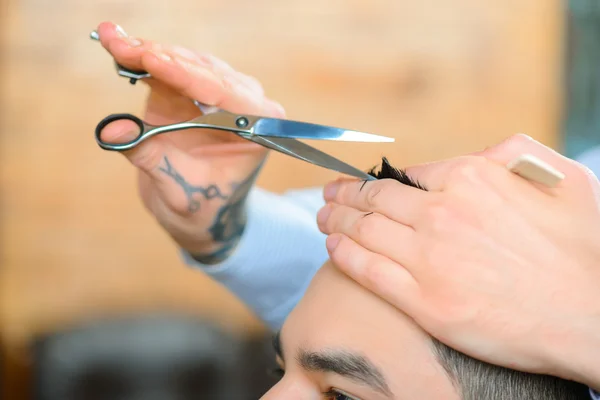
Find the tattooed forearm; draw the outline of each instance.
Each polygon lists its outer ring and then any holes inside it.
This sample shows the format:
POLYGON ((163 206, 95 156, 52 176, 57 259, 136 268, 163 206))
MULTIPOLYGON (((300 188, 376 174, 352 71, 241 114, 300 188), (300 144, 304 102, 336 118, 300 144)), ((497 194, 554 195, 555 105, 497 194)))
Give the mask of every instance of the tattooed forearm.
POLYGON ((215 241, 227 243, 232 241, 238 240, 241 235, 246 223, 246 218, 245 201, 252 186, 257 176, 261 166, 259 166, 240 184, 236 188, 234 192, 225 204, 220 208, 213 224, 209 230, 212 236, 215 241))
POLYGON ((175 170, 166 155, 164 158, 165 167, 160 167, 160 170, 172 178, 183 190, 188 200, 188 209, 190 213, 194 213, 200 210, 200 201, 194 198, 194 194, 199 194, 207 200, 210 200, 215 198, 226 199, 228 198, 221 193, 220 189, 216 185, 202 186, 194 186, 187 182, 184 177, 175 170))
POLYGON ((212 226, 208 229, 214 241, 222 244, 222 247, 217 251, 213 253, 204 255, 194 255, 195 259, 202 263, 209 264, 214 264, 223 261, 228 257, 239 241, 245 229, 247 217, 245 205, 248 194, 257 177, 262 166, 262 162, 243 182, 235 186, 235 190, 224 205, 220 208, 212 226))
POLYGON ((224 195, 222 191, 217 185, 197 186, 192 185, 174 168, 169 159, 165 156, 164 161, 165 166, 159 169, 173 179, 183 190, 188 200, 188 208, 191 214, 200 210, 202 200, 221 199, 226 201, 219 209, 213 222, 208 231, 216 249, 213 253, 196 254, 192 256, 200 262, 206 264, 216 264, 226 259, 237 245, 245 229, 247 217, 245 206, 247 197, 262 167, 264 161, 242 182, 231 183, 231 189, 232 193, 228 196, 224 195))

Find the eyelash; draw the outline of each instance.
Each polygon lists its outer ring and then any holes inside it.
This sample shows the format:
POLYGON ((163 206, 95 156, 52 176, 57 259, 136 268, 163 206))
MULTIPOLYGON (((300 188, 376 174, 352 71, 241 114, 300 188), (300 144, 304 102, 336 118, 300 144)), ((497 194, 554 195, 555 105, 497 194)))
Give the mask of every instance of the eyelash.
MULTIPOLYGON (((359 400, 349 396, 349 395, 345 394, 333 389, 329 389, 328 391, 323 393, 326 400, 359 400)), ((274 368, 269 370, 269 374, 279 379, 283 378, 285 371, 281 368, 274 368)))
POLYGON ((358 400, 338 391, 334 390, 335 389, 330 389, 330 390, 322 394, 326 397, 327 400, 358 400))

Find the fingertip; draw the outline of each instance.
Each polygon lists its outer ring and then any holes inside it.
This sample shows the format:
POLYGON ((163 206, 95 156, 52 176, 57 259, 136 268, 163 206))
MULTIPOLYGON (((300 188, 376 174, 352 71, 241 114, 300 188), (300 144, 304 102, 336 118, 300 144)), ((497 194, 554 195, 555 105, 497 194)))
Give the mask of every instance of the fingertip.
MULTIPOLYGON (((101 43, 103 47, 105 47, 108 51, 108 46, 112 40, 119 37, 119 26, 112 22, 106 21, 99 24, 96 30, 98 34, 101 43)), ((122 31, 122 27, 120 30, 122 31)))
POLYGON ((324 188, 323 193, 324 200, 330 202, 335 200, 341 184, 342 183, 340 178, 337 179, 326 184, 324 188))
POLYGON ((116 30, 116 24, 110 21, 104 21, 100 23, 99 23, 97 27, 97 31, 100 36, 105 36, 116 30))
POLYGON ((365 263, 365 256, 369 251, 361 247, 351 239, 343 234, 335 233, 328 236, 326 240, 326 247, 331 259, 336 266, 355 279, 360 270, 360 266, 365 263))
POLYGON ((340 242, 343 238, 343 234, 334 234, 336 233, 329 235, 326 239, 326 246, 327 250, 331 253, 335 251, 335 250, 338 246, 340 242))

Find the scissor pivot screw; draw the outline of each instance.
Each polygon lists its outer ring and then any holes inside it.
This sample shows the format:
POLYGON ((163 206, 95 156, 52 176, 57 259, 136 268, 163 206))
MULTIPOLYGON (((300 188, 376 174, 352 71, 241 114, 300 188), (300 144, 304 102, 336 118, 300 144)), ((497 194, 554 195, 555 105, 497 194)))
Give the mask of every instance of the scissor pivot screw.
POLYGON ((247 127, 249 122, 248 122, 247 118, 243 117, 240 117, 236 120, 236 124, 239 128, 243 128, 247 127))

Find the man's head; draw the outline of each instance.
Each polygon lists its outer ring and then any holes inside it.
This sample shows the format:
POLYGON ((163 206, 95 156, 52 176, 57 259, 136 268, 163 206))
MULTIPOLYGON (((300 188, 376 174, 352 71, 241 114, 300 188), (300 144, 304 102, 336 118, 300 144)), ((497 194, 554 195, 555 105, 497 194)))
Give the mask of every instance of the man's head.
MULTIPOLYGON (((444 345, 432 338, 415 324, 413 320, 359 285, 340 272, 329 261, 316 274, 302 299, 290 315, 274 342, 279 355, 278 361, 285 373, 282 379, 263 399, 390 400, 444 399, 449 400, 577 400, 590 398, 585 386, 552 377, 528 374, 487 364, 471 358, 444 345)), ((389 178, 424 190, 401 171, 394 169, 384 158, 381 172, 371 174, 380 179, 389 178)))

